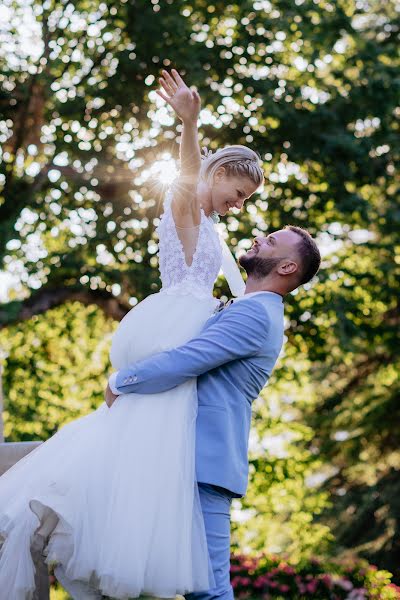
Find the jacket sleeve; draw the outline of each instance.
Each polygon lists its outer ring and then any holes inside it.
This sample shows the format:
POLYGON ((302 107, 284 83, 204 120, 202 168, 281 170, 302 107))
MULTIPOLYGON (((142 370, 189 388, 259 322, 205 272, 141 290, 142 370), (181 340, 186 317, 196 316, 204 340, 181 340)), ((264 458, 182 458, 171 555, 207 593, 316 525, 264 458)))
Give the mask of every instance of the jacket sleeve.
POLYGON ((115 384, 120 394, 133 393, 150 394, 166 391, 187 381, 231 361, 256 355, 266 342, 269 329, 269 318, 265 307, 258 301, 251 299, 234 304, 223 312, 217 322, 208 327, 201 334, 184 345, 155 355, 149 358, 139 361, 131 366, 118 371, 115 384))

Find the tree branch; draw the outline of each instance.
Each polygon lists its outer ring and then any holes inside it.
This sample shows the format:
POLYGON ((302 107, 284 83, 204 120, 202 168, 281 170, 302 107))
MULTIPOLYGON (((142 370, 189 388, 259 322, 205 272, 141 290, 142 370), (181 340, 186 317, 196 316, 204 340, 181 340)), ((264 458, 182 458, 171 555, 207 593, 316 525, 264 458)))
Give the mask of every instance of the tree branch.
POLYGON ((53 289, 45 288, 37 292, 27 299, 22 301, 16 301, 6 304, 0 305, 0 329, 4 328, 16 323, 27 320, 36 315, 42 314, 48 310, 68 302, 76 301, 86 305, 94 304, 101 308, 107 317, 120 321, 131 308, 129 304, 111 294, 111 293, 104 290, 92 290, 84 288, 70 288, 66 287, 53 289))

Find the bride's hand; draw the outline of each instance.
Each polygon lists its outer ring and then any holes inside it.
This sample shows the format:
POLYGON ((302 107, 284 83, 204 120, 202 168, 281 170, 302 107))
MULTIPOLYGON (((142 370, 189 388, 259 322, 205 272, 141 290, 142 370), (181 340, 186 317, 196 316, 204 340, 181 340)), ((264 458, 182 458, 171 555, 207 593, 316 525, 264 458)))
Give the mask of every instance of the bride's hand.
POLYGON ((177 71, 172 69, 172 76, 165 70, 161 71, 163 75, 159 81, 164 91, 157 91, 157 94, 165 100, 174 110, 180 119, 184 122, 196 122, 200 111, 201 104, 200 97, 197 91, 189 89, 177 71))

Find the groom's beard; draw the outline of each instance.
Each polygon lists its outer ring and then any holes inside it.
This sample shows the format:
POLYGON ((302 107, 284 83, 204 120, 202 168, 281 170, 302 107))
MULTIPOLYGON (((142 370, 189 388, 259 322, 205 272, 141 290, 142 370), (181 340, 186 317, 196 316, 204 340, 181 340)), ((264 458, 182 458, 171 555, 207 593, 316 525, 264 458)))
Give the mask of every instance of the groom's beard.
POLYGON ((257 256, 253 256, 247 257, 247 255, 244 255, 239 258, 239 263, 246 271, 247 275, 251 276, 256 279, 261 279, 265 277, 270 274, 277 265, 283 260, 282 257, 278 258, 261 258, 257 256))

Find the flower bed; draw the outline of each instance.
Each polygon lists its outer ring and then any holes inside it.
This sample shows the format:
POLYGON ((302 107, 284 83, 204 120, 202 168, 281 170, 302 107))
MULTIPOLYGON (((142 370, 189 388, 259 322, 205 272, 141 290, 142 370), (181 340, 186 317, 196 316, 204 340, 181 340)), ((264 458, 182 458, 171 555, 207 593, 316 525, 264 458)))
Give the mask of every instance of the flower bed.
POLYGON ((237 600, 262 598, 262 600, 282 599, 301 600, 305 599, 326 600, 391 600, 400 599, 400 587, 391 583, 391 576, 389 572, 380 570, 364 561, 353 562, 323 561, 315 559, 295 565, 285 561, 280 557, 262 555, 255 557, 251 557, 243 555, 233 555, 231 563, 231 581, 237 600))
MULTIPOLYGON (((236 600, 306 600, 310 599, 319 600, 400 600, 400 587, 391 583, 391 573, 379 569, 363 560, 352 563, 346 562, 312 560, 295 565, 285 561, 278 557, 263 555, 253 557, 238 554, 231 557, 231 580, 236 600)), ((51 599, 68 600, 71 598, 58 585, 54 577, 50 575, 51 593, 51 599)))

